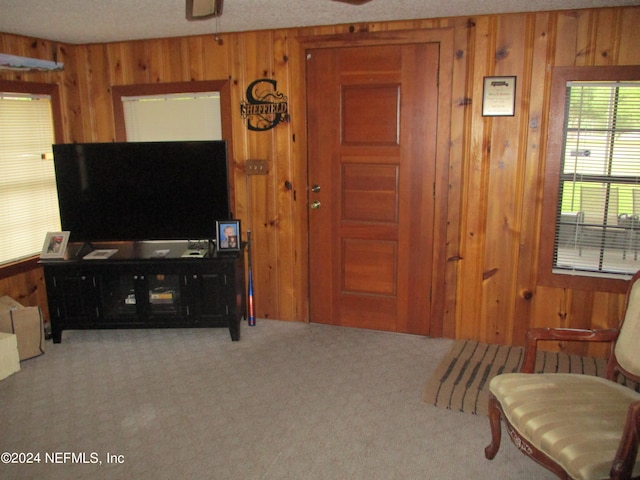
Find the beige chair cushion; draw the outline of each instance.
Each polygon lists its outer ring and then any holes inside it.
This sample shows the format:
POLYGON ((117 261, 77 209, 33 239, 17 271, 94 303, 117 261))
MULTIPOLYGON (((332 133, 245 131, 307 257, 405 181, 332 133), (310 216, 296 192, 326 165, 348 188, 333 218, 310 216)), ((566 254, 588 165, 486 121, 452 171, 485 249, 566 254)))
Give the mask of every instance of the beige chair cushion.
MULTIPOLYGON (((508 420, 520 435, 563 467, 572 478, 581 480, 608 479, 613 459, 621 439, 629 404, 633 401, 640 400, 640 394, 626 387, 599 377, 576 374, 530 374, 515 373, 499 375, 493 378, 489 388, 501 405, 508 420)), ((640 475, 640 462, 636 462, 632 475, 640 475)))

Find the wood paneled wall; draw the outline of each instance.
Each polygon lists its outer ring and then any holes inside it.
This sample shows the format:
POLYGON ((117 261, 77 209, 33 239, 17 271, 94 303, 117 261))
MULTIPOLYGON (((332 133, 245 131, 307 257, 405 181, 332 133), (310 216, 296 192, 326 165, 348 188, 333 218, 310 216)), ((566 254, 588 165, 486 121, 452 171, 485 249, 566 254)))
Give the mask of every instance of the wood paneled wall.
POLYGON ((43 269, 37 266, 36 261, 30 261, 25 265, 21 265, 21 268, 14 272, 6 272, 8 275, 0 277, 0 296, 7 295, 25 306, 41 306, 44 319, 48 321, 49 315, 43 269))
POLYGON ((356 43, 359 37, 383 31, 453 28, 455 40, 448 192, 441 192, 448 206, 447 259, 445 307, 441 317, 433 319, 434 332, 449 337, 522 345, 525 328, 532 326, 596 327, 616 325, 623 306, 623 295, 541 287, 536 282, 551 66, 640 65, 640 7, 628 7, 420 20, 222 34, 219 44, 212 35, 88 45, 63 45, 6 34, 0 35, 2 52, 48 59, 55 55, 66 64, 62 73, 30 73, 0 72, 0 79, 60 82, 65 113, 65 141, 111 141, 115 138, 110 86, 143 83, 230 79, 233 121, 235 203, 237 216, 252 233, 257 316, 296 321, 308 321, 308 288, 306 220, 306 160, 304 52, 300 39, 337 34, 356 43), (277 80, 277 89, 289 98, 290 121, 266 132, 248 131, 238 110, 250 82, 267 77, 277 80), (483 77, 490 75, 517 75, 516 115, 512 117, 481 117, 483 77), (270 173, 264 176, 246 176, 243 165, 247 159, 267 159, 270 173))

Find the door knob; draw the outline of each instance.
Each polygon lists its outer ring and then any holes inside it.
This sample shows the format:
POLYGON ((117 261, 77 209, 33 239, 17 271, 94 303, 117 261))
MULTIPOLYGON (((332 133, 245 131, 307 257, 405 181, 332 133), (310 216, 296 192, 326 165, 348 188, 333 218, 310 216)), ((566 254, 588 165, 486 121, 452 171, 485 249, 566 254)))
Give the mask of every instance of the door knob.
POLYGON ((316 200, 317 201, 313 201, 310 205, 310 208, 313 209, 319 209, 321 205, 321 202, 316 200))

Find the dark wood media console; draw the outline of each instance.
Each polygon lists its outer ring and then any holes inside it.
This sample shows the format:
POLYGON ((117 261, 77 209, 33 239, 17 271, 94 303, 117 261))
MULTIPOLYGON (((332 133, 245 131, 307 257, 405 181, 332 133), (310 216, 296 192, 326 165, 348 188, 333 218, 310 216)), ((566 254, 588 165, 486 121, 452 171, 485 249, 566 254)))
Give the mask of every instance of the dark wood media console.
POLYGON ((244 252, 230 252, 218 255, 210 249, 204 258, 182 257, 188 246, 186 242, 121 242, 93 244, 93 249, 118 249, 110 258, 95 260, 83 259, 82 244, 69 244, 64 259, 41 259, 44 270, 53 339, 54 343, 61 343, 63 330, 78 329, 125 328, 227 327, 233 341, 239 341, 241 319, 246 316, 244 252))

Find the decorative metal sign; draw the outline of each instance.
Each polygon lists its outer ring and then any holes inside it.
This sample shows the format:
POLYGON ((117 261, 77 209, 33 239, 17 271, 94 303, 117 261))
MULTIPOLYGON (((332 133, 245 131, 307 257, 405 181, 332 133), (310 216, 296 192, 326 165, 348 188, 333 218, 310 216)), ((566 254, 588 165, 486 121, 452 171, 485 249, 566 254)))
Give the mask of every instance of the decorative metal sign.
POLYGON ((277 84, 275 80, 265 78, 256 80, 249 85, 246 91, 246 100, 242 101, 240 107, 242 118, 247 120, 247 129, 255 131, 265 131, 273 128, 280 123, 288 119, 288 108, 287 97, 276 90, 277 84))

